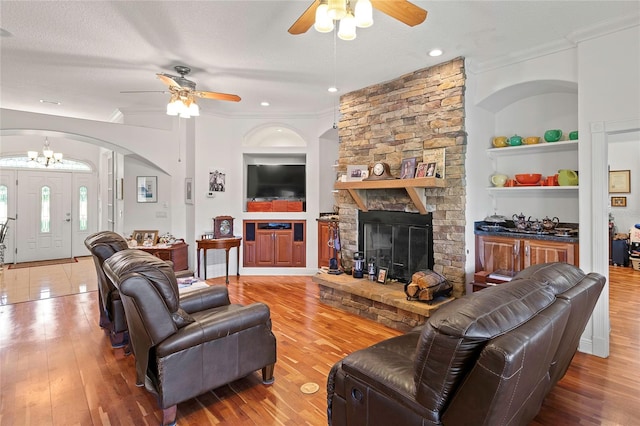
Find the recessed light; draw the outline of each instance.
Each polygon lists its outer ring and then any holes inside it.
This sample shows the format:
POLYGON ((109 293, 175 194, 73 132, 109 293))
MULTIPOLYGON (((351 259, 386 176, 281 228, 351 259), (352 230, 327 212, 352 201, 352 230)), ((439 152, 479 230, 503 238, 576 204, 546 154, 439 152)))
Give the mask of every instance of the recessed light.
POLYGON ((47 100, 43 99, 39 99, 40 103, 52 104, 56 105, 60 105, 61 103, 62 102, 56 101, 47 100))
POLYGON ((329 92, 334 93, 338 91, 338 88, 334 87, 329 87, 328 90, 329 92))
POLYGON ((266 101, 262 101, 260 104, 261 106, 266 107, 270 106, 270 103, 266 101))
POLYGON ((434 49, 428 52, 429 56, 434 57, 441 56, 443 53, 444 52, 440 49, 434 49))

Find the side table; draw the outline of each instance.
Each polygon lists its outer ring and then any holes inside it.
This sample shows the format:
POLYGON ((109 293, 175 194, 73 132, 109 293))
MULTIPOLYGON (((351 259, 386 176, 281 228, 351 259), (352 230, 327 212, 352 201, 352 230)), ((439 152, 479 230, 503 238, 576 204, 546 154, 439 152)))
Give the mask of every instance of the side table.
POLYGON ((204 274, 204 278, 206 281, 206 260, 207 250, 212 249, 225 249, 226 265, 226 283, 229 283, 228 277, 229 273, 229 250, 234 247, 237 249, 237 275, 239 278, 239 256, 242 237, 235 236, 230 238, 208 239, 197 240, 197 270, 198 278, 200 275, 200 251, 203 250, 204 274))

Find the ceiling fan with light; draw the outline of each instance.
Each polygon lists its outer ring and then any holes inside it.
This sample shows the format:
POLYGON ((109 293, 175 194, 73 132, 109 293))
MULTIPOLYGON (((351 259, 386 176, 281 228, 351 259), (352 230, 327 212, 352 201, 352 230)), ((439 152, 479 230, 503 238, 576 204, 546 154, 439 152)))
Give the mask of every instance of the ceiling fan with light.
MULTIPOLYGON (((199 116, 199 107, 195 101, 195 97, 210 99, 239 102, 241 99, 238 95, 206 91, 200 91, 196 90, 196 83, 184 77, 192 71, 188 66, 175 66, 174 68, 180 76, 176 76, 164 73, 157 73, 157 78, 167 85, 171 97, 167 107, 167 114, 174 116, 178 115, 183 118, 189 118, 193 116, 199 116)), ((121 93, 137 93, 140 91, 125 91, 121 93)))
POLYGON ((331 32, 334 28, 334 21, 339 21, 338 37, 344 40, 353 40, 356 36, 356 27, 365 28, 373 25, 372 9, 374 8, 410 26, 415 26, 424 22, 427 16, 427 11, 406 0, 315 0, 287 31, 294 35, 303 34, 312 26, 319 32, 331 32))

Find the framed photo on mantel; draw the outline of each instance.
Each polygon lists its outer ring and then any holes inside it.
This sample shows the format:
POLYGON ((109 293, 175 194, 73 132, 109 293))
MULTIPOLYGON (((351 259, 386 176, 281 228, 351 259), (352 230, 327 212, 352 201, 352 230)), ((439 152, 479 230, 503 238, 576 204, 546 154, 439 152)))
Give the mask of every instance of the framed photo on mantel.
POLYGON ((445 178, 445 148, 438 148, 434 149, 425 150, 423 154, 423 160, 422 160, 425 165, 425 177, 432 177, 445 178), (433 163, 435 163, 435 170, 433 167, 433 163))

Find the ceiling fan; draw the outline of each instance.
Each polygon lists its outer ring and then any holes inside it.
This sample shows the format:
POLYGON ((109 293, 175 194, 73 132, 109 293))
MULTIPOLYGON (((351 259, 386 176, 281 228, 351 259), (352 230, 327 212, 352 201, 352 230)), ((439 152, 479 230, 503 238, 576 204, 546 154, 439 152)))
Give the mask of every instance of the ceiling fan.
MULTIPOLYGON (((415 26, 423 22, 427 16, 427 11, 417 6, 406 0, 315 0, 296 21, 289 29, 288 32, 294 35, 302 34, 309 30, 315 24, 317 30, 323 32, 333 31, 333 25, 328 29, 324 31, 318 28, 317 21, 317 12, 324 12, 323 8, 327 8, 329 12, 329 19, 336 20, 341 20, 343 16, 349 16, 350 12, 352 17, 358 14, 358 8, 362 5, 368 6, 369 3, 374 8, 410 26, 415 26), (318 11, 320 5, 324 6, 318 11)), ((367 26, 373 24, 371 20, 367 26)))
MULTIPOLYGON (((189 67, 180 65, 173 67, 180 76, 176 76, 164 73, 157 73, 155 76, 168 86, 168 90, 171 95, 167 108, 167 115, 180 115, 180 117, 186 118, 199 115, 199 108, 195 101, 195 97, 227 101, 239 102, 241 99, 238 95, 206 91, 200 91, 196 90, 196 83, 186 78, 191 71, 189 67)), ((124 91, 120 93, 138 93, 141 91, 124 91)))

